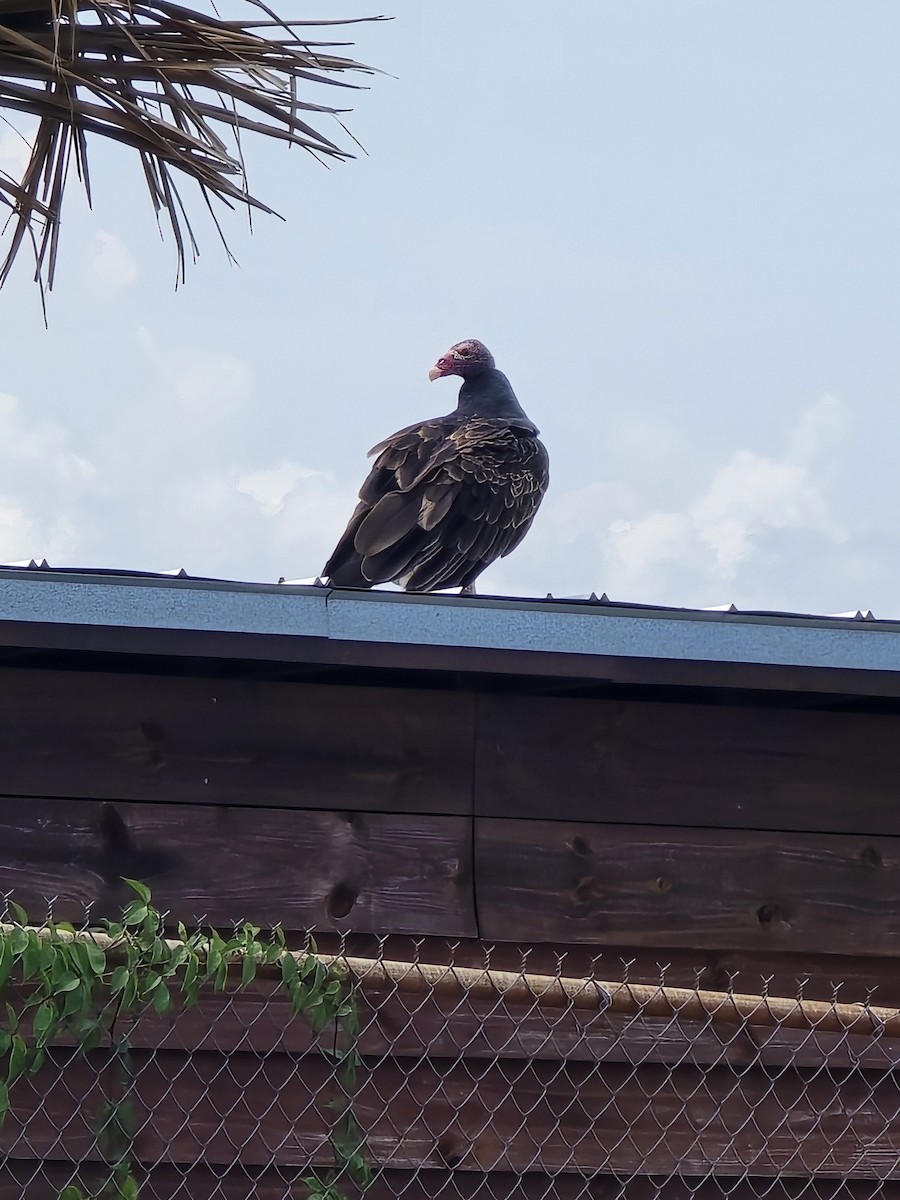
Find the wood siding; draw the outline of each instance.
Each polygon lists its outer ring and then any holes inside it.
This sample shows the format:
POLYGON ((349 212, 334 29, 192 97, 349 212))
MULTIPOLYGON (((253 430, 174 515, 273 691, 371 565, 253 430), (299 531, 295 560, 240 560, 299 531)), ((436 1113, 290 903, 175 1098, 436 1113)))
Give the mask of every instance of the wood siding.
POLYGON ((804 952, 898 957, 900 947, 900 715, 798 710, 773 706, 540 697, 450 691, 6 668, 0 675, 0 891, 14 890, 35 912, 54 897, 59 915, 113 911, 122 900, 121 875, 142 878, 176 919, 269 924, 280 917, 292 927, 597 945, 787 954, 804 952))
MULTIPOLYGON (((456 1057, 418 1059, 413 1070, 396 1058, 365 1062, 353 1109, 367 1135, 373 1161, 403 1171, 452 1167, 458 1172, 487 1171, 702 1175, 714 1163, 723 1176, 738 1176, 750 1167, 755 1177, 829 1175, 872 1180, 897 1169, 896 1123, 900 1115, 900 1093, 891 1074, 838 1074, 790 1069, 735 1072, 730 1066, 568 1062, 506 1058, 485 1062, 456 1057)), ((285 1054, 260 1059, 252 1053, 206 1050, 133 1052, 134 1083, 128 1088, 138 1130, 133 1150, 138 1161, 255 1169, 333 1164, 327 1134, 333 1120, 330 1107, 339 1095, 331 1064, 320 1055, 298 1061, 285 1054)), ((97 1161, 96 1131, 103 1107, 105 1054, 74 1058, 66 1051, 54 1051, 46 1069, 17 1083, 11 1109, 0 1133, 0 1153, 11 1159, 97 1161)))
MULTIPOLYGON (((841 981, 845 998, 900 1004, 900 714, 702 698, 564 697, 466 688, 293 682, 100 671, 0 669, 0 888, 40 918, 50 901, 57 919, 114 914, 128 895, 121 877, 141 878, 174 922, 284 924, 294 945, 311 929, 323 948, 377 954, 430 961, 545 971, 605 978, 756 991, 830 998, 841 981)), ((367 1200, 432 1200, 452 1193, 464 1200, 616 1200, 627 1176, 629 1200, 754 1199, 866 1200, 900 1160, 900 1044, 850 1036, 716 1030, 708 1023, 544 1015, 388 993, 361 993, 364 1067, 356 1111, 377 1162, 390 1164, 367 1200), (703 1181, 713 1163, 723 1182, 703 1181)), ((131 1031, 136 1070, 137 1156, 150 1172, 149 1196, 281 1200, 312 1163, 326 1169, 331 1067, 303 1021, 291 1021, 284 998, 261 983, 240 997, 210 994, 187 1015, 143 1018, 131 1031)), ((96 1159, 95 1128, 104 1097, 105 1053, 76 1060, 63 1044, 36 1077, 15 1085, 12 1112, 0 1131, 0 1200, 44 1198, 69 1179, 72 1158, 96 1159)), ((900 1183, 882 1182, 878 1195, 900 1200, 900 1183)))

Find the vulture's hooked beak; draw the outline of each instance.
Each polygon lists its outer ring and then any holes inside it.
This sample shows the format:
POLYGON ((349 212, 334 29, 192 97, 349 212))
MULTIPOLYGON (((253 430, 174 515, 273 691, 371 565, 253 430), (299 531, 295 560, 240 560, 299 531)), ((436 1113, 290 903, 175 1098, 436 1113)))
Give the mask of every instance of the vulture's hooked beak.
POLYGON ((434 381, 439 378, 444 377, 453 373, 453 363, 443 356, 429 371, 428 375, 429 381, 434 381))

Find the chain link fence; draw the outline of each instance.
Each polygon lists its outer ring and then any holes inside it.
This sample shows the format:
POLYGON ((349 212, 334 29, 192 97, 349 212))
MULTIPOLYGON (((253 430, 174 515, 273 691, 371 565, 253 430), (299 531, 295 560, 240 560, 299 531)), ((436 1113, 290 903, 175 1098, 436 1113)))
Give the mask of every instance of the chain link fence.
MULTIPOLYGON (((233 970, 199 991, 195 1004, 150 1005, 136 1015, 112 1010, 98 1045, 81 1046, 64 1030, 9 1087, 9 1105, 0 1133, 0 1199, 120 1195, 148 1200, 285 1200, 289 1197, 478 1200, 612 1200, 616 1197, 790 1197, 829 1200, 900 1195, 900 1017, 863 995, 807 1000, 799 979, 792 995, 770 995, 766 979, 737 977, 721 992, 669 986, 665 970, 654 983, 632 981, 628 963, 609 953, 596 960, 589 977, 574 956, 558 955, 552 972, 532 973, 527 952, 516 963, 513 950, 404 941, 400 950, 384 939, 365 957, 350 957, 347 942, 321 956, 323 980, 338 979, 354 1019, 312 1027, 310 1012, 296 1014, 277 963, 245 979, 233 970)), ((0 999, 30 1045, 40 1040, 39 1012, 13 967, 0 999)))

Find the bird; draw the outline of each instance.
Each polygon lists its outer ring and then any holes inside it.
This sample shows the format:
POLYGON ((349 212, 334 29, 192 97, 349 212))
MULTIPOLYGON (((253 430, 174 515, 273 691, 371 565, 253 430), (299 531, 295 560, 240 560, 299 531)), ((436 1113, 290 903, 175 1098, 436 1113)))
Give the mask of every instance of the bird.
POLYGON ((322 573, 334 587, 366 588, 392 581, 409 591, 424 592, 456 588, 473 595, 476 578, 495 560, 510 554, 526 535, 549 484, 549 456, 536 427, 522 408, 511 385, 484 344, 475 338, 455 343, 428 372, 429 381, 457 375, 462 380, 456 409, 451 414, 410 425, 386 438, 368 453, 376 459, 359 492, 359 503, 322 573))

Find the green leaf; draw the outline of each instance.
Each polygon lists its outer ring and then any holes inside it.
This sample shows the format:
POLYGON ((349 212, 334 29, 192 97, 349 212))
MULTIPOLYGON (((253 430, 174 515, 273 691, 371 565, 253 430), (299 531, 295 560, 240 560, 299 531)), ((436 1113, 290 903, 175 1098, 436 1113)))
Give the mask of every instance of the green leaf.
POLYGON ((79 1035, 79 1049, 82 1054, 87 1054, 98 1047, 103 1040, 103 1029, 95 1022, 79 1035))
POLYGON ((107 965, 106 954, 102 947, 91 941, 84 943, 80 943, 84 948, 91 968, 98 977, 105 973, 107 965))
POLYGON ((169 1011, 171 1004, 171 995, 169 989, 165 983, 160 983, 153 995, 153 1007, 158 1014, 162 1015, 169 1011))
POLYGON ((341 1020, 344 1031, 351 1040, 355 1040, 358 1036, 360 1032, 360 1025, 358 1012, 353 1002, 346 1002, 341 1008, 337 1015, 341 1020))
POLYGON ((59 989, 60 982, 64 979, 70 977, 72 973, 69 968, 66 951, 67 947, 54 943, 47 944, 51 954, 42 954, 42 975, 46 975, 49 970, 49 984, 54 992, 59 989))
POLYGON ((145 904, 138 902, 134 902, 125 909, 123 916, 123 922, 126 927, 129 927, 142 925, 148 914, 148 910, 145 904))
POLYGON ((32 1054, 28 1069, 29 1077, 37 1074, 44 1062, 46 1051, 42 1048, 37 1048, 32 1054))
POLYGON ((23 928, 19 927, 12 930, 9 936, 9 941, 14 955, 18 956, 22 954, 28 944, 28 932, 23 928))
POLYGON ((137 999, 138 991, 138 977, 132 970, 128 975, 122 993, 122 1008, 127 1011, 133 1007, 137 999))
POLYGON ((159 928, 157 923, 154 928, 153 936, 148 948, 151 964, 156 965, 165 964, 169 961, 171 952, 166 944, 159 935, 159 928))
POLYGON ((29 924, 29 917, 23 908, 15 902, 10 902, 10 912, 16 922, 20 925, 25 926, 29 924))
POLYGON ((127 967, 123 965, 116 968, 112 975, 110 983, 110 991, 112 995, 116 995, 124 989, 129 979, 131 974, 127 967))
POLYGON ((15 1034, 12 1039, 12 1044, 9 1057, 9 1065, 7 1075, 7 1084, 11 1085, 23 1072, 27 1058, 27 1047, 23 1038, 15 1034))
POLYGON ((134 1176, 129 1174, 119 1181, 119 1194, 122 1200, 139 1200, 139 1187, 137 1181, 134 1176))
POLYGON ((149 888, 141 882, 127 878, 123 878, 123 882, 134 891, 145 906, 149 904, 151 893, 149 888))
POLYGON ((199 983, 198 979, 199 969, 198 961, 196 957, 191 957, 186 967, 182 984, 182 992, 187 1006, 191 1006, 197 1002, 199 991, 199 983))
POLYGON ((257 971, 257 965, 256 958, 249 954, 244 957, 241 976, 241 986, 246 987, 252 982, 256 975, 257 971))
POLYGON ((11 971, 14 957, 10 938, 4 934, 0 939, 0 990, 5 984, 11 971))
POLYGON ((45 1000, 40 1004, 35 1013, 32 1024, 33 1032, 36 1044, 39 1048, 45 1045, 52 1036, 58 1017, 55 1004, 51 1001, 45 1000))
POLYGON ((213 978, 217 972, 223 960, 221 951, 216 947, 211 945, 207 954, 205 975, 207 979, 213 978))
POLYGON ((156 959, 156 945, 160 940, 158 936, 161 922, 159 914, 153 910, 149 910, 142 923, 141 935, 146 949, 150 950, 152 958, 156 959))
MULTIPOLYGON (((45 949, 44 945, 33 931, 28 931, 25 935, 25 943, 21 955, 23 979, 27 981, 37 976, 45 965, 45 949)), ((51 953, 46 957, 51 963, 53 959, 53 952, 51 947, 47 946, 51 953)))
POLYGON ((224 990, 227 978, 228 965, 224 958, 219 964, 216 972, 215 985, 215 991, 219 992, 224 990))
POLYGON ((143 982, 141 991, 143 997, 149 997, 154 990, 162 984, 162 980, 161 976, 155 973, 148 973, 143 982))
POLYGON ((169 954, 168 960, 163 970, 164 976, 168 978, 176 974, 181 967, 187 962, 190 956, 190 952, 186 946, 181 945, 172 949, 169 954))
POLYGON ((81 1189, 76 1184, 69 1184, 59 1195, 58 1200, 87 1200, 81 1189))
POLYGON ((61 1017, 67 1018, 89 1007, 91 995, 90 988, 79 981, 74 989, 71 989, 65 997, 61 1017))

